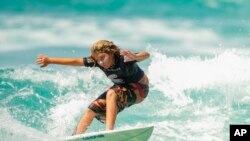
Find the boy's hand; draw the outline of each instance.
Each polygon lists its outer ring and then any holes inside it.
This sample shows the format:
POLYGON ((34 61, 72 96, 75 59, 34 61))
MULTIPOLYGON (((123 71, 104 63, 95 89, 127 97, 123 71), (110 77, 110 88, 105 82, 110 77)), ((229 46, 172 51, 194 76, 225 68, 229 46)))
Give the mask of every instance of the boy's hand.
POLYGON ((120 50, 120 55, 123 55, 124 57, 124 62, 128 62, 136 60, 137 56, 135 54, 128 50, 122 50, 121 52, 120 50))
POLYGON ((43 67, 46 67, 49 63, 49 58, 46 56, 42 54, 38 56, 36 60, 36 62, 39 66, 40 64, 41 69, 43 67))

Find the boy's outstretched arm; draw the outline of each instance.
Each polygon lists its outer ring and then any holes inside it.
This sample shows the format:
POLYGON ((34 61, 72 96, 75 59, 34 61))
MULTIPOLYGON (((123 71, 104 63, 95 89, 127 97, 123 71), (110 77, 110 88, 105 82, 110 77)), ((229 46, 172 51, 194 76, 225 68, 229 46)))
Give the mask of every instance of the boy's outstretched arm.
POLYGON ((58 64, 63 65, 78 66, 84 66, 83 59, 81 58, 50 58, 44 55, 39 55, 36 60, 36 62, 39 66, 40 64, 40 67, 45 67, 50 64, 58 64))
POLYGON ((126 56, 125 62, 134 61, 138 61, 139 62, 144 60, 148 58, 150 55, 147 51, 140 52, 135 54, 135 53, 130 52, 132 51, 126 50, 122 50, 124 51, 120 51, 120 54, 124 56, 126 56))

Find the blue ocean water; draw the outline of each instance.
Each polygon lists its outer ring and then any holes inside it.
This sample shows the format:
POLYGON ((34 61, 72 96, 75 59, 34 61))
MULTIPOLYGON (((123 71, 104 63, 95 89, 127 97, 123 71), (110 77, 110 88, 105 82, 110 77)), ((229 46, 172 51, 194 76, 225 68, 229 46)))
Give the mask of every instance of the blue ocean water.
MULTIPOLYGON (((250 30, 249 1, 217 0, 204 1, 200 0, 186 0, 173 1, 155 0, 154 2, 147 0, 142 1, 134 0, 121 1, 109 0, 105 1, 67 0, 54 1, 42 0, 33 1, 29 0, 0 0, 0 141, 21 140, 25 141, 56 140, 56 138, 71 134, 89 103, 112 84, 99 69, 94 69, 52 65, 42 69, 35 65, 35 60, 38 54, 45 54, 51 57, 81 57, 89 55, 89 48, 93 42, 102 39, 112 40, 123 49, 128 49, 135 52, 146 50, 151 53, 151 58, 139 64, 150 78, 150 92, 148 98, 143 103, 130 107, 119 114, 116 124, 116 129, 154 125, 155 129, 149 141, 225 141, 229 140, 229 124, 249 124, 250 120, 250 39, 250 30)), ((100 123, 95 120, 87 132, 100 131, 106 128, 100 123)))

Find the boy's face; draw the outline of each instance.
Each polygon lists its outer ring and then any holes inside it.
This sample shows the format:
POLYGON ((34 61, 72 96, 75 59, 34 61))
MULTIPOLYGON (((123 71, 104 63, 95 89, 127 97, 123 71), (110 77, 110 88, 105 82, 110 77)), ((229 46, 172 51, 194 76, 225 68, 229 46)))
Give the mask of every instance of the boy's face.
POLYGON ((97 53, 93 55, 94 59, 96 60, 98 64, 106 69, 107 69, 113 65, 114 61, 114 54, 109 53, 111 54, 105 53, 97 53))

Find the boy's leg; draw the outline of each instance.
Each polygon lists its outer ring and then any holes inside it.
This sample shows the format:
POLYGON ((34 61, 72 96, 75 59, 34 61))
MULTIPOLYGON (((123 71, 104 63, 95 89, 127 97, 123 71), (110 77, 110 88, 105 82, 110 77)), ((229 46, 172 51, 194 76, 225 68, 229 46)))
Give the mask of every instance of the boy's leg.
POLYGON ((87 110, 81 118, 76 128, 75 133, 72 134, 81 134, 85 132, 93 120, 96 115, 97 114, 90 109, 87 109, 87 110))
POLYGON ((114 126, 117 114, 117 104, 116 99, 117 101, 117 96, 114 90, 110 89, 111 90, 108 90, 106 97, 106 130, 113 130, 114 128, 114 126))

